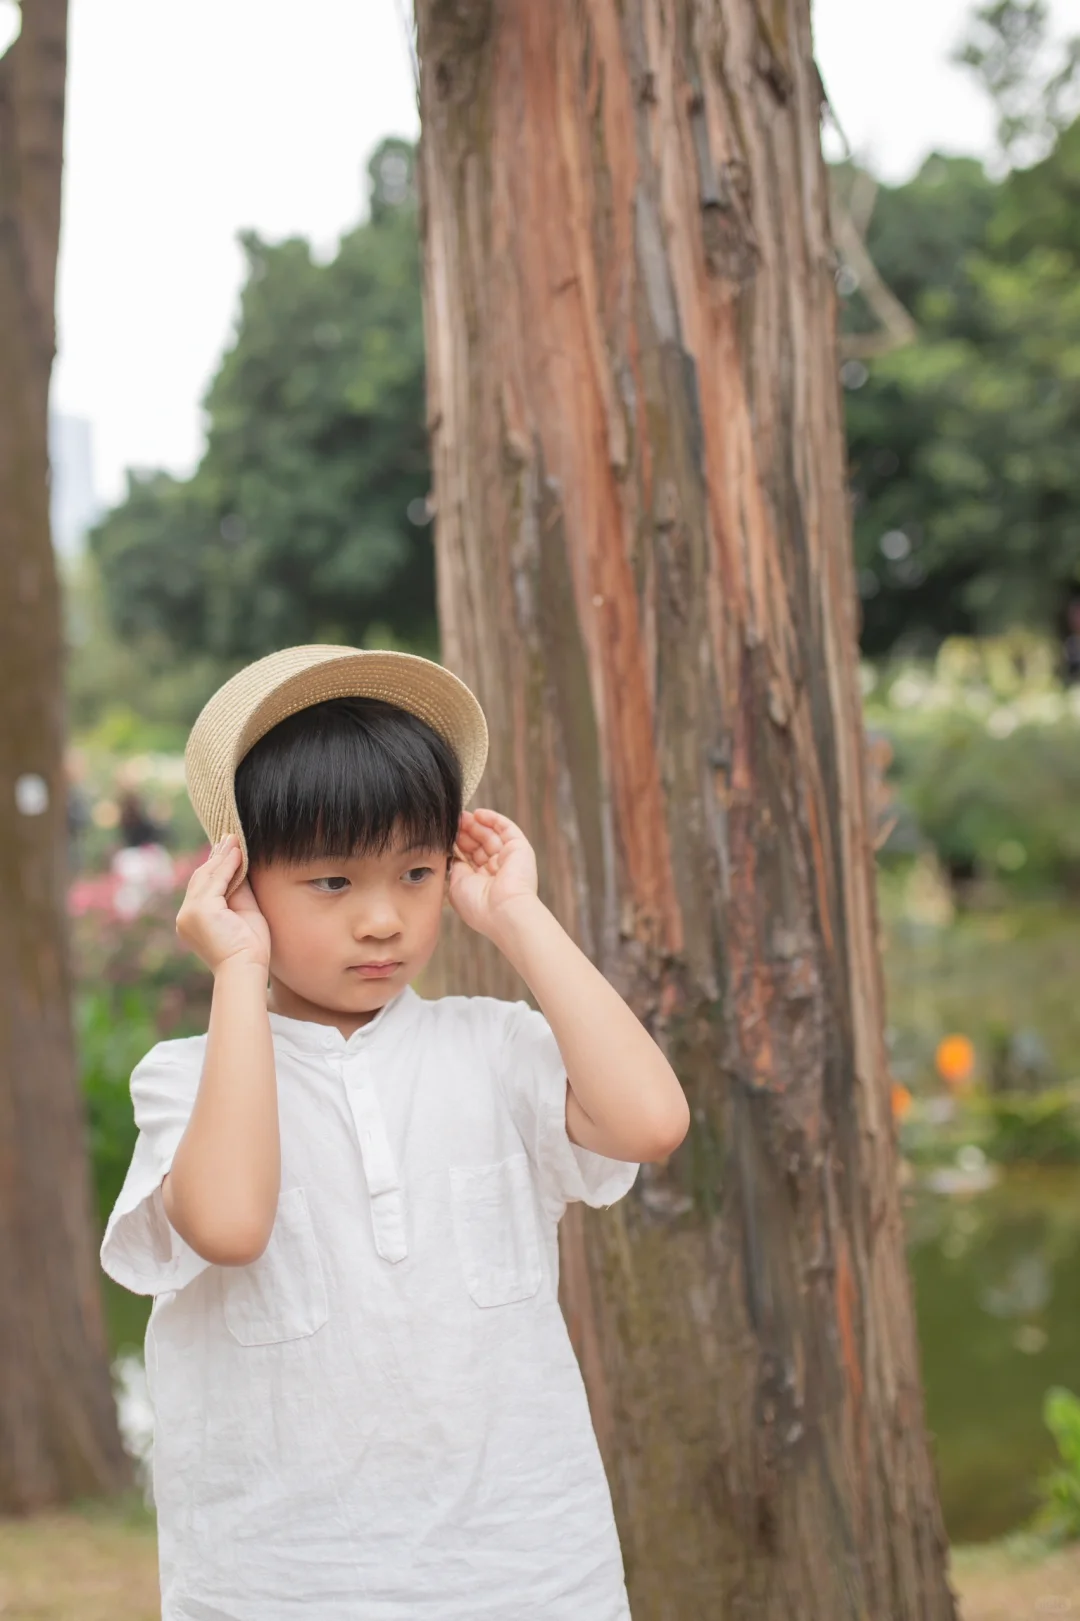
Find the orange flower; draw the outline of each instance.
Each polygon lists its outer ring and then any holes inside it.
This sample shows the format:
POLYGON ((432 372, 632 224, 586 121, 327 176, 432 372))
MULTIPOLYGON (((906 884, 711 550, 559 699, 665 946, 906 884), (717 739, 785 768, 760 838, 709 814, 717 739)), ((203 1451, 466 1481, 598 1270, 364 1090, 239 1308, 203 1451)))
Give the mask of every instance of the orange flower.
POLYGON ((891 1089, 891 1103, 893 1116, 898 1121, 903 1121, 910 1112, 913 1099, 910 1091, 903 1083, 893 1082, 891 1089))
POLYGON ((968 1085, 974 1073, 976 1058, 974 1045, 965 1035, 953 1034, 944 1038, 936 1048, 935 1063, 939 1075, 949 1088, 958 1089, 968 1085))

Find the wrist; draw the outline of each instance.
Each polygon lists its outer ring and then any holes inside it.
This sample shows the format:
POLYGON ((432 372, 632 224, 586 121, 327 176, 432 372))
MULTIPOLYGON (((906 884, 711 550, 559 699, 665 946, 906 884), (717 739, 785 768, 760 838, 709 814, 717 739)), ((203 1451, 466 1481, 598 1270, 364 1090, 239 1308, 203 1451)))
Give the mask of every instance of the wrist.
POLYGON ((269 966, 254 959, 239 956, 226 958, 212 970, 215 986, 222 983, 242 983, 246 981, 257 983, 265 990, 269 979, 269 966))
POLYGON ((489 938, 513 963, 518 946, 532 936, 543 919, 552 915, 536 893, 516 896, 502 904, 493 916, 486 933, 489 938))

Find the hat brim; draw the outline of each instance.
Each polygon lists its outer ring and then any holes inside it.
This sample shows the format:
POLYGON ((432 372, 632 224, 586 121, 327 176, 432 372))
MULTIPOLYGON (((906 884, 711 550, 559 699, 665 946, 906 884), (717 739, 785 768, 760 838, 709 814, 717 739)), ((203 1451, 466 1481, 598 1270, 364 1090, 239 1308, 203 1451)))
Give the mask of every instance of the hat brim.
POLYGON ((462 767, 463 803, 468 804, 482 777, 488 750, 487 724, 479 702, 467 686, 443 666, 414 654, 319 645, 286 649, 246 666, 212 696, 195 722, 185 750, 185 776, 191 802, 211 843, 230 833, 237 836, 243 859, 226 892, 231 895, 247 875, 248 852, 236 805, 234 782, 236 767, 255 744, 282 720, 312 705, 333 698, 366 696, 394 704, 428 723, 453 749, 462 767))

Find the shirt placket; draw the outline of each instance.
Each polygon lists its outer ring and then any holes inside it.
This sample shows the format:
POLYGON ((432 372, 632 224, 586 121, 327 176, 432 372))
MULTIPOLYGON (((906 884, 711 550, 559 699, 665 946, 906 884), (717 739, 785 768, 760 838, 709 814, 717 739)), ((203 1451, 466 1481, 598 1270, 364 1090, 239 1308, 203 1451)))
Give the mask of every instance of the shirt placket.
POLYGON ((346 1056, 344 1063, 344 1079, 347 1099, 355 1128, 369 1194, 375 1246, 378 1254, 388 1262, 398 1262, 408 1255, 405 1221, 404 1196, 400 1175, 392 1153, 381 1108, 376 1094, 368 1054, 362 1052, 346 1056))

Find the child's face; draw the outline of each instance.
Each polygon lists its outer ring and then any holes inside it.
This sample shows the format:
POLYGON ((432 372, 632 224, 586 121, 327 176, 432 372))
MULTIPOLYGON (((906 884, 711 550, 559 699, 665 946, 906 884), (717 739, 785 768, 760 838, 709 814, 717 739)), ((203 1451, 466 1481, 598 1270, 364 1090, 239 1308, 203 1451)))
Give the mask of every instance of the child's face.
POLYGON ((438 938, 448 867, 446 851, 403 848, 400 841, 382 855, 345 859, 317 859, 303 865, 275 864, 254 868, 248 873, 252 891, 269 928, 271 940, 270 975, 273 1009, 292 1017, 337 1024, 347 1034, 359 1027, 417 976, 432 955, 438 938), (375 965, 391 964, 385 971, 375 965))

